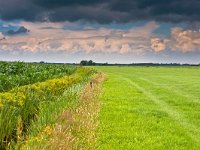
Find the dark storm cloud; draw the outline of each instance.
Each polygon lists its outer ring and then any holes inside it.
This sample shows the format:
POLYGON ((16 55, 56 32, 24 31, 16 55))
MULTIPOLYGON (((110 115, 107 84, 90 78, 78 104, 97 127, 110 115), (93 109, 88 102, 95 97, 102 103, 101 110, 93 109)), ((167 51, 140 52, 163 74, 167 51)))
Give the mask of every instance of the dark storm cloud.
POLYGON ((60 7, 74 5, 90 5, 99 3, 104 1, 105 3, 105 0, 31 0, 34 4, 47 8, 52 9, 50 8, 55 8, 60 7))
POLYGON ((40 8, 40 7, 33 5, 33 3, 29 0, 0 0, 0 18, 4 20, 9 20, 22 19, 31 21, 36 19, 36 16, 43 11, 45 10, 40 8))
POLYGON ((142 20, 152 20, 168 22, 189 22, 200 21, 200 1, 198 0, 141 0, 78 0, 0 0, 0 17, 5 20, 20 19, 31 21, 73 21, 84 20, 92 22, 106 23, 115 22, 126 22, 142 20))
POLYGON ((29 31, 29 30, 22 26, 20 27, 15 31, 16 30, 9 30, 3 34, 11 36, 14 35, 25 34, 31 31, 29 31))

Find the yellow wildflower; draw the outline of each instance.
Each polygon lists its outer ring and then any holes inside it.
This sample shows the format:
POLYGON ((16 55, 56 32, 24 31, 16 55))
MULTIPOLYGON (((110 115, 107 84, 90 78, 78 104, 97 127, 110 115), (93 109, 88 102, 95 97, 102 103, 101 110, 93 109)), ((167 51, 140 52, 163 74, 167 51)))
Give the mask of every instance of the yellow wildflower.
POLYGON ((39 142, 40 140, 40 138, 39 137, 35 137, 34 140, 34 141, 39 142))
POLYGON ((44 133, 48 135, 51 135, 52 131, 52 128, 49 126, 48 126, 44 129, 44 133))

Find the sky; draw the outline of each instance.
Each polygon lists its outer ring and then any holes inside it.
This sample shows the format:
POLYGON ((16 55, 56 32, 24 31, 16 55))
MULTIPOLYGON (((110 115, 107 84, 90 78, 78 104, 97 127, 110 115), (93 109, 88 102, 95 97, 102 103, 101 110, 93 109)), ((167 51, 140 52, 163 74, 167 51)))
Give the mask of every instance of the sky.
POLYGON ((92 60, 96 62, 121 63, 183 63, 200 64, 200 1, 198 0, 115 0, 0 0, 0 60, 13 61, 22 61, 37 62, 42 61, 49 62, 76 63, 82 60, 92 60))

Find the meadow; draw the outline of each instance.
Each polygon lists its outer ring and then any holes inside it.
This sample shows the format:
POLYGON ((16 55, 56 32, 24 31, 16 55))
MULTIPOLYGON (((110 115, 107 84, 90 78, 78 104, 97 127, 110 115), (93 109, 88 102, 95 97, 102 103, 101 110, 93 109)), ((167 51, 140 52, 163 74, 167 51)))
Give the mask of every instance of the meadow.
POLYGON ((26 63, 20 62, 0 62, 0 85, 1 89, 0 94, 0 149, 5 150, 13 150, 18 149, 27 150, 50 149, 54 150, 59 149, 63 150, 67 149, 84 150, 94 149, 105 150, 138 150, 142 149, 153 150, 157 149, 176 150, 200 150, 200 68, 198 67, 130 67, 120 67, 116 66, 108 67, 85 67, 56 64, 26 63))
POLYGON ((121 150, 143 149, 152 150, 158 149, 175 150, 182 149, 189 150, 196 150, 200 149, 200 67, 96 67, 94 68, 107 74, 107 79, 103 84, 103 94, 101 98, 102 106, 99 119, 100 123, 98 131, 98 149, 121 150))

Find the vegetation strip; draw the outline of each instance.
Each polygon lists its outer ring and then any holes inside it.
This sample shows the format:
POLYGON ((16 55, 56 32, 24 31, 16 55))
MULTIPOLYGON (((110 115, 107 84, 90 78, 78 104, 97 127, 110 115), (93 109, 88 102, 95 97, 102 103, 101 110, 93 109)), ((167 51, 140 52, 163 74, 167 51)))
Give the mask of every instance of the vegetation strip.
MULTIPOLYGON (((99 97, 101 93, 101 84, 104 79, 105 79, 105 75, 101 74, 97 74, 91 81, 91 82, 86 85, 83 90, 79 95, 78 102, 78 107, 76 108, 69 108, 61 113, 61 114, 57 116, 57 120, 55 125, 52 127, 47 128, 49 134, 46 138, 40 139, 42 140, 37 142, 33 145, 31 145, 31 149, 44 149, 46 150, 51 149, 53 150, 60 149, 64 150, 75 149, 79 150, 80 149, 86 150, 91 149, 95 149, 97 136, 96 132, 98 124, 98 114, 100 110, 100 104, 99 97), (92 82, 92 87, 91 85, 92 82)), ((27 150, 27 148, 29 147, 25 146, 27 150)))
POLYGON ((58 97, 55 98, 47 103, 42 103, 40 106, 40 112, 37 117, 37 120, 32 123, 30 129, 29 133, 25 141, 23 141, 14 147, 19 147, 19 149, 25 149, 23 150, 29 149, 36 150, 45 148, 46 147, 46 143, 53 130, 52 130, 56 125, 58 122, 60 114, 67 109, 73 109, 77 107, 78 103, 78 96, 82 90, 85 83, 77 83, 79 84, 75 84, 66 90, 63 94, 58 97))
POLYGON ((87 81, 94 72, 93 70, 86 68, 80 68, 76 70, 75 74, 68 76, 62 78, 49 80, 44 82, 32 84, 33 85, 28 85, 15 88, 8 92, 0 93, 0 145, 0 149, 5 149, 13 143, 20 141, 25 138, 29 130, 30 124, 31 126, 32 121, 37 120, 37 115, 40 111, 39 106, 43 103, 47 103, 63 94, 69 87, 75 84, 87 81))

